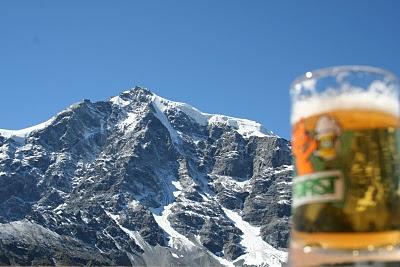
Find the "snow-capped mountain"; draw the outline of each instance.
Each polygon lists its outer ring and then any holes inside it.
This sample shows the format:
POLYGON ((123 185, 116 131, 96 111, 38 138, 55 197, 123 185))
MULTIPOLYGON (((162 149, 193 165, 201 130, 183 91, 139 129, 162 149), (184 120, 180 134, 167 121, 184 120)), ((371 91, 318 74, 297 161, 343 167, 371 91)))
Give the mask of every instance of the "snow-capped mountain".
POLYGON ((267 131, 258 123, 248 120, 204 113, 186 104, 166 100, 143 88, 137 87, 108 100, 94 103, 87 100, 72 106, 40 125, 18 131, 0 130, 0 265, 12 264, 37 265, 87 265, 184 266, 281 266, 286 259, 286 246, 289 233, 291 159, 290 142, 267 131))

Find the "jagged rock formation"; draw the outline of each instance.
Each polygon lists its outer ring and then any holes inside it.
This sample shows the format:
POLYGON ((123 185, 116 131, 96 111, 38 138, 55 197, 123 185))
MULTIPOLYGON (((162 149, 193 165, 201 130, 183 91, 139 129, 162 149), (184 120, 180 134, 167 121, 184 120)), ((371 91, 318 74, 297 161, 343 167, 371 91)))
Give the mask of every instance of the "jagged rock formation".
POLYGON ((135 265, 190 266, 247 265, 280 266, 286 257, 285 250, 289 233, 291 162, 289 142, 265 130, 260 124, 247 120, 203 113, 186 104, 166 100, 145 89, 137 87, 107 101, 93 103, 87 100, 72 106, 43 124, 19 131, 0 130, 0 264, 45 265, 135 265))

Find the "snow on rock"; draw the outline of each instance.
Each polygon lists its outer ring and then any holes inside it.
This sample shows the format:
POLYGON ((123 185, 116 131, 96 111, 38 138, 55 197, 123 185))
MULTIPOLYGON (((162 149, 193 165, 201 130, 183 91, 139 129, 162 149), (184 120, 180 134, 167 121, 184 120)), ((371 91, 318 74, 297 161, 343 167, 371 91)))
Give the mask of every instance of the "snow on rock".
POLYGON ((179 144, 179 140, 177 132, 174 130, 169 121, 164 113, 165 109, 163 104, 161 104, 159 97, 154 97, 153 100, 153 106, 156 110, 156 116, 166 128, 170 134, 170 136, 173 142, 177 144, 178 142, 179 144))
POLYGON ((119 96, 115 96, 110 99, 110 103, 111 102, 115 105, 119 106, 124 107, 130 104, 132 102, 128 101, 127 101, 123 99, 119 96))
POLYGON ((251 136, 265 137, 270 136, 276 136, 271 132, 267 131, 260 123, 253 121, 245 119, 240 119, 223 115, 204 113, 193 107, 185 103, 171 101, 155 95, 153 97, 153 101, 156 107, 163 113, 167 110, 172 109, 177 109, 188 115, 190 117, 196 122, 200 125, 204 126, 211 125, 226 125, 230 126, 236 130, 240 134, 245 138, 249 138, 251 136))
MULTIPOLYGON (((189 116, 195 121, 202 126, 211 125, 227 125, 232 127, 245 138, 252 136, 266 137, 267 136, 274 136, 272 132, 265 130, 260 123, 254 121, 215 114, 204 113, 193 107, 185 103, 171 101, 153 94, 153 98, 152 100, 156 109, 156 116, 160 119, 170 132, 172 137, 176 142, 178 134, 172 127, 164 114, 166 110, 175 108, 183 112, 189 116)), ((49 120, 40 124, 27 128, 19 130, 12 130, 0 129, 0 135, 7 138, 25 139, 31 132, 40 130, 46 127, 53 122, 54 117, 49 120)), ((138 119, 138 114, 128 113, 126 119, 121 124, 121 126, 129 126, 131 129, 135 127, 138 119)), ((122 108, 130 105, 132 101, 125 100, 119 96, 110 98, 110 102, 114 105, 120 106, 122 108)))
POLYGON ((280 168, 274 171, 274 174, 278 174, 283 172, 292 171, 293 171, 293 165, 282 165, 280 168))
POLYGON ((244 259, 244 263, 248 265, 263 266, 282 266, 282 262, 286 262, 287 254, 286 252, 280 251, 274 248, 263 240, 260 235, 260 228, 251 225, 247 222, 243 220, 241 216, 237 213, 231 210, 225 209, 227 208, 222 208, 227 216, 235 225, 238 228, 243 232, 241 244, 246 249, 246 253, 235 260, 234 263, 244 259))
POLYGON ((136 126, 138 122, 139 118, 135 113, 128 113, 126 119, 124 120, 119 124, 122 129, 125 129, 129 131, 134 129, 136 126))
POLYGON ((143 244, 143 240, 139 240, 138 237, 139 233, 136 231, 129 230, 129 229, 122 226, 119 222, 119 215, 115 215, 107 211, 105 211, 108 216, 118 225, 120 229, 128 235, 131 239, 135 241, 135 243, 141 247, 142 249, 144 248, 143 244))
POLYGON ((213 174, 212 176, 216 183, 220 183, 223 187, 234 191, 239 192, 249 191, 251 188, 251 181, 250 179, 241 181, 239 181, 232 179, 233 178, 229 176, 219 175, 213 174))
POLYGON ((174 253, 173 253, 171 253, 173 257, 178 258, 180 257, 176 254, 174 253))
POLYGON ((175 198, 179 196, 182 192, 183 188, 180 182, 178 181, 172 181, 173 187, 174 185, 176 189, 178 189, 177 191, 173 191, 173 194, 175 198))
POLYGON ((10 148, 8 144, 4 144, 3 146, 0 146, 0 160, 5 160, 9 158, 8 152, 10 148))
MULTIPOLYGON (((129 132, 133 131, 142 118, 143 113, 144 114, 147 107, 146 105, 140 105, 134 109, 133 109, 129 106, 133 103, 131 99, 126 100, 124 99, 120 96, 116 96, 109 99, 111 103, 122 111, 124 115, 124 119, 120 121, 117 125, 120 129, 129 132)), ((129 91, 127 91, 123 93, 127 93, 129 91)))
POLYGON ((195 247, 196 247, 196 245, 186 237, 183 235, 177 232, 171 225, 168 219, 168 217, 171 213, 171 208, 173 204, 168 204, 170 205, 165 206, 162 212, 160 213, 155 212, 154 211, 153 216, 158 225, 170 236, 169 244, 168 245, 173 248, 180 250, 189 250, 195 247))
POLYGON ((245 138, 249 138, 251 136, 256 136, 260 137, 273 136, 272 132, 267 132, 262 126, 261 124, 250 120, 242 119, 235 118, 222 115, 210 115, 210 117, 208 121, 209 124, 216 125, 226 125, 230 126, 235 129, 240 134, 245 138))
POLYGON ((133 201, 129 202, 128 207, 133 208, 134 208, 140 205, 140 202, 136 200, 131 200, 133 201))
POLYGON ((54 117, 47 121, 34 126, 23 129, 17 130, 12 130, 0 129, 0 135, 6 138, 13 138, 18 140, 19 139, 24 139, 31 133, 35 131, 38 131, 45 128, 49 125, 54 121, 54 117))
MULTIPOLYGON (((58 226, 70 225, 73 230, 81 223, 89 226, 91 230, 101 233, 101 242, 95 245, 96 250, 112 256, 115 250, 123 250, 131 239, 146 252, 158 252, 159 246, 154 248, 141 237, 138 230, 133 231, 122 226, 120 218, 125 215, 128 209, 111 213, 114 204, 123 199, 130 211, 142 203, 148 203, 149 198, 161 204, 162 208, 150 208, 153 218, 144 218, 154 224, 153 217, 162 231, 163 241, 168 237, 168 251, 173 252, 172 257, 185 264, 191 263, 191 255, 198 253, 207 254, 206 260, 228 266, 260 265, 279 266, 285 261, 286 253, 275 249, 261 239, 259 228, 251 226, 236 213, 225 209, 222 213, 220 202, 226 194, 230 198, 242 193, 252 193, 254 182, 246 176, 225 176, 212 173, 213 164, 206 159, 213 157, 216 146, 222 141, 222 137, 208 140, 209 132, 216 126, 221 127, 224 132, 236 131, 244 137, 232 141, 238 149, 224 151, 226 159, 233 160, 241 156, 239 149, 251 141, 245 139, 254 136, 266 137, 272 135, 257 122, 225 116, 204 113, 189 105, 167 100, 146 91, 126 91, 119 96, 111 98, 109 103, 99 103, 105 107, 104 114, 90 113, 88 119, 92 119, 95 125, 101 125, 100 132, 107 128, 106 134, 100 136, 106 141, 97 153, 80 159, 80 155, 84 154, 94 143, 92 137, 98 138, 99 126, 84 125, 82 142, 83 146, 71 151, 53 152, 37 144, 33 145, 34 138, 26 138, 35 130, 42 141, 48 137, 38 130, 55 121, 50 120, 40 125, 17 131, 0 130, 0 134, 6 137, 23 138, 20 144, 16 145, 12 142, 4 142, 0 147, 0 162, 12 166, 22 166, 17 174, 12 174, 14 167, 3 168, 0 172, 2 178, 24 177, 24 170, 29 170, 39 181, 43 180, 41 169, 27 168, 28 164, 34 163, 42 165, 49 170, 49 176, 68 177, 71 187, 79 189, 79 197, 75 200, 83 205, 67 205, 66 199, 76 197, 64 194, 63 188, 45 188, 45 193, 52 197, 33 207, 39 211, 46 210, 46 222, 51 220, 58 226), (175 216, 178 212, 187 218, 200 219, 206 223, 215 219, 218 233, 236 233, 231 224, 217 224, 221 221, 232 220, 236 227, 243 231, 242 239, 234 239, 232 243, 243 246, 246 252, 243 256, 240 252, 213 253, 205 247, 201 241, 193 238, 194 235, 207 234, 218 247, 220 242, 231 242, 230 240, 213 238, 214 226, 210 229, 202 228, 202 232, 181 227, 176 226, 186 223, 181 217, 175 216), (149 149, 132 149, 132 143, 145 148, 153 142, 153 138, 169 138, 168 133, 171 138, 173 147, 179 155, 177 162, 179 167, 177 172, 168 168, 169 160, 163 161, 164 166, 150 162, 134 161, 138 157, 151 158, 153 151, 149 149), (113 185, 117 182, 128 182, 137 177, 136 169, 143 170, 143 182, 137 183, 138 191, 113 185), (104 208, 111 219, 100 225, 90 223, 93 218, 97 221, 97 209, 92 209, 93 205, 104 208), (119 227, 125 234, 119 231, 123 238, 117 239, 104 230, 111 226, 119 227), (77 225, 70 209, 81 213, 82 222, 77 225), (124 163, 131 158, 137 165, 132 168, 124 163), (118 249, 108 247, 108 243, 113 239, 118 249), (150 124, 156 116, 162 124, 150 124), (201 125, 201 131, 190 133, 201 125), (116 140, 120 141, 122 145, 114 146, 116 140), (101 188, 107 188, 107 195, 101 188), (112 174, 109 179, 104 174, 112 174), (121 148, 115 153, 115 147, 121 148), (155 177, 147 181, 146 177, 155 177), (159 189, 156 193, 153 188, 159 189), (165 131, 162 125, 169 131, 165 131)), ((276 183, 276 191, 279 195, 278 203, 289 204, 289 174, 283 173, 272 182, 276 183)), ((283 164, 280 168, 262 167, 262 171, 269 175, 290 171, 291 167, 283 164)), ((270 142, 269 138, 263 138, 256 146, 264 149, 270 142)), ((62 126, 68 126, 66 120, 73 112, 57 122, 62 126)), ((257 161, 251 153, 245 153, 253 163, 257 161)), ((221 162, 224 170, 230 168, 229 163, 221 162)), ((65 141, 72 147, 74 137, 65 141)), ((79 112, 75 114, 78 121, 83 114, 79 112)), ((133 256, 128 253, 128 257, 134 262, 133 256)), ((63 112, 72 111, 73 106, 63 112)), ((252 202, 256 197, 249 195, 252 202)), ((150 254, 155 257, 160 254, 150 254)))
MULTIPOLYGON (((179 110, 189 116, 197 123, 202 126, 213 125, 226 125, 233 128, 246 139, 252 136, 264 137, 271 136, 276 136, 271 132, 266 130, 260 123, 245 119, 241 119, 222 115, 205 113, 185 103, 178 102, 167 100, 152 93, 152 99, 153 105, 156 110, 156 115, 169 131, 174 142, 178 142, 178 133, 173 129, 165 115, 165 111, 173 109, 179 110)), ((130 105, 132 101, 125 100, 119 96, 115 96, 110 99, 111 103, 122 108, 130 105)), ((124 124, 129 124, 136 119, 132 116, 130 114, 124 124)))
POLYGON ((204 126, 207 125, 210 114, 203 113, 197 109, 185 103, 171 101, 158 96, 154 94, 153 99, 154 102, 157 107, 163 112, 164 112, 169 109, 175 108, 182 111, 193 119, 199 124, 204 126))

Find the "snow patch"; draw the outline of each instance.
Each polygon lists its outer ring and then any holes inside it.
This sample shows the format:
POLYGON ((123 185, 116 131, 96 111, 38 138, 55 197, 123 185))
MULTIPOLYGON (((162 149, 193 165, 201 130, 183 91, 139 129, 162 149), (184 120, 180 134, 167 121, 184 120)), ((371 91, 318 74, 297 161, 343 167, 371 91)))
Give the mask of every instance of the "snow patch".
POLYGON ((277 168, 274 172, 274 174, 282 173, 283 172, 292 171, 294 170, 293 165, 282 165, 281 168, 280 166, 278 170, 277 168))
POLYGON ((127 101, 123 99, 119 96, 114 96, 116 97, 112 97, 110 100, 111 103, 117 106, 123 107, 127 106, 132 102, 128 101, 127 101))
POLYGON ((128 203, 128 207, 134 208, 140 205, 140 202, 137 200, 132 200, 132 201, 128 203))
POLYGON ((244 259, 244 264, 250 265, 254 265, 258 266, 267 264, 267 266, 281 266, 283 262, 286 262, 287 257, 287 253, 276 249, 264 241, 262 239, 260 233, 260 227, 256 227, 251 225, 247 222, 243 220, 241 216, 237 213, 231 210, 225 209, 227 208, 222 208, 226 215, 235 225, 239 229, 243 232, 241 244, 246 249, 246 253, 235 260, 234 263, 244 259))
POLYGON ((63 203, 59 205, 52 211, 56 212, 61 211, 68 205, 65 203, 63 203))
POLYGON ((54 120, 55 117, 53 117, 47 121, 34 126, 23 129, 17 130, 12 130, 0 129, 0 135, 6 138, 11 138, 19 140, 20 139, 24 139, 30 134, 33 132, 38 131, 45 128, 51 124, 54 120))
POLYGON ((177 198, 182 192, 183 188, 180 182, 178 181, 172 181, 173 186, 178 190, 176 191, 174 191, 172 192, 175 198, 177 198))
POLYGON ((128 97, 125 100, 121 95, 131 92, 132 91, 126 91, 117 96, 112 97, 108 100, 112 103, 112 105, 118 108, 119 107, 124 117, 122 120, 117 123, 117 125, 121 130, 129 132, 135 129, 135 128, 142 118, 145 112, 148 107, 148 103, 140 103, 135 100, 128 97))
POLYGON ((242 192, 247 191, 249 190, 251 186, 250 181, 251 183, 251 178, 245 178, 238 180, 230 176, 219 175, 213 174, 213 178, 214 176, 215 182, 220 183, 224 188, 238 192, 242 192))
POLYGON ((240 134, 245 138, 248 138, 252 136, 262 137, 275 136, 270 132, 266 131, 260 123, 253 121, 245 119, 240 119, 232 117, 230 117, 222 115, 211 115, 209 118, 208 123, 212 125, 225 125, 229 126, 233 128, 240 134))
POLYGON ((10 158, 8 154, 10 148, 8 144, 4 144, 4 145, 0 147, 0 160, 5 160, 10 158))
POLYGON ((155 116, 157 117, 166 128, 168 131, 173 142, 175 143, 179 143, 178 133, 174 130, 164 112, 165 111, 164 106, 161 102, 160 98, 156 96, 154 96, 153 99, 153 107, 155 108, 156 112, 155 116))
POLYGON ((177 232, 171 225, 168 219, 168 216, 172 213, 171 208, 173 204, 168 204, 170 205, 165 206, 161 214, 153 213, 153 216, 158 225, 170 236, 170 239, 168 245, 173 248, 180 250, 188 249, 192 249, 197 246, 196 245, 186 237, 183 235, 177 232))
POLYGON ((246 139, 252 136, 265 137, 271 136, 275 136, 273 133, 266 130, 263 127, 260 123, 245 119, 241 119, 222 115, 205 113, 185 103, 171 101, 155 95, 153 97, 153 102, 158 109, 163 113, 170 109, 176 109, 181 111, 193 119, 197 123, 202 126, 213 125, 227 125, 233 128, 246 139))
POLYGON ((172 181, 172 184, 177 188, 175 189, 182 190, 183 190, 183 188, 180 182, 178 181, 172 181))
POLYGON ((129 113, 127 113, 127 115, 126 119, 121 122, 120 123, 119 125, 123 130, 124 128, 129 131, 134 129, 136 126, 139 120, 139 118, 135 113, 131 112, 129 113))
POLYGON ((203 113, 197 109, 185 103, 171 101, 158 96, 154 94, 153 100, 159 109, 163 112, 170 109, 175 108, 183 112, 189 116, 199 124, 205 127, 208 123, 208 119, 210 115, 210 114, 203 113))
POLYGON ((173 253, 171 253, 173 257, 178 258, 180 257, 176 254, 172 252, 173 253))
POLYGON ((122 226, 119 222, 119 215, 115 215, 107 211, 105 211, 108 216, 118 225, 120 229, 124 232, 138 245, 143 249, 143 245, 141 241, 137 238, 138 233, 137 231, 133 231, 126 228, 122 226))

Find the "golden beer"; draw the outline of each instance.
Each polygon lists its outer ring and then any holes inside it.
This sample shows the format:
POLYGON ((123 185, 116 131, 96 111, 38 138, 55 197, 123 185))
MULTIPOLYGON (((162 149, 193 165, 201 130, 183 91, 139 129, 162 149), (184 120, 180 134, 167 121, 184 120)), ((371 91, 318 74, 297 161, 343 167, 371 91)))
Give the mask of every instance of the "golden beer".
MULTIPOLYGON (((399 179, 399 148, 398 135, 399 117, 381 111, 353 109, 355 110, 338 110, 312 116, 297 123, 293 126, 293 151, 296 159, 305 155, 299 155, 309 147, 314 148, 308 159, 316 165, 323 164, 323 170, 335 170, 340 169, 342 173, 342 196, 327 202, 305 204, 294 208, 293 219, 292 241, 301 247, 312 246, 331 249, 367 249, 398 245, 400 241, 400 202, 399 179), (318 122, 325 121, 324 129, 318 128, 318 122)), ((317 194, 323 191, 317 183, 306 188, 308 194, 317 194)), ((304 184, 298 184, 294 182, 294 195, 304 194, 304 184)), ((296 166, 297 170, 309 173, 316 170, 309 170, 303 166, 296 166)), ((305 164, 301 162, 296 164, 305 164)))
POLYGON ((369 261, 398 261, 400 267, 400 152, 399 108, 398 93, 399 83, 394 75, 381 69, 363 66, 344 66, 324 69, 311 72, 295 80, 291 87, 292 103, 292 149, 294 166, 292 208, 292 226, 289 256, 289 266, 320 266, 317 264, 369 261))

